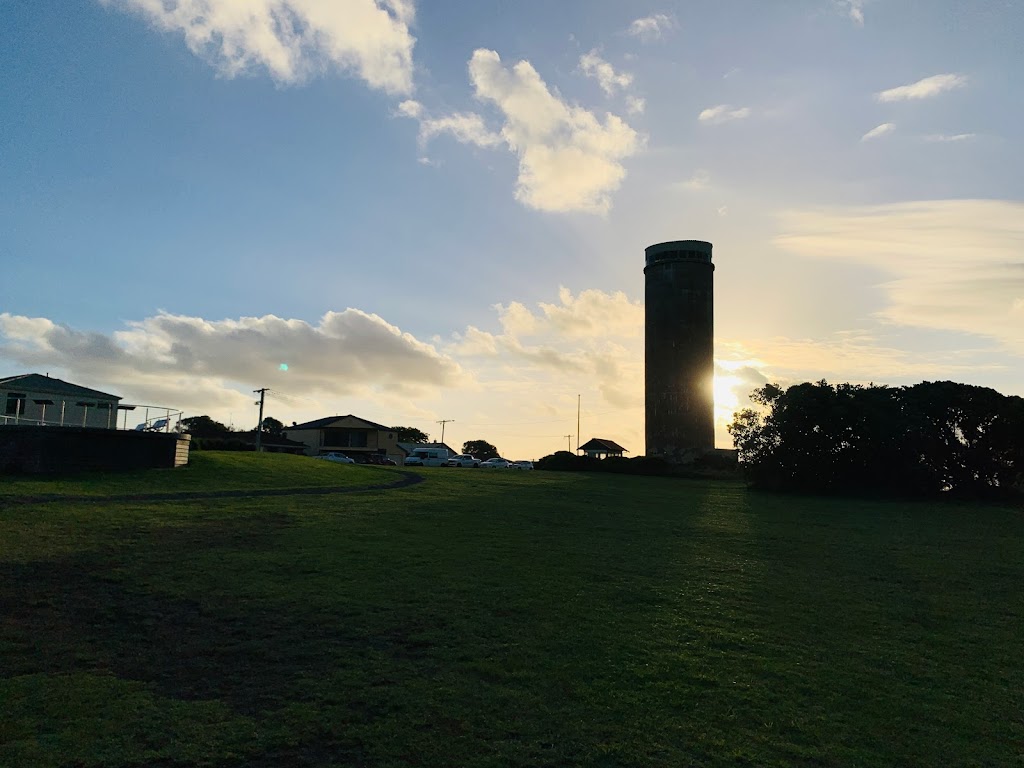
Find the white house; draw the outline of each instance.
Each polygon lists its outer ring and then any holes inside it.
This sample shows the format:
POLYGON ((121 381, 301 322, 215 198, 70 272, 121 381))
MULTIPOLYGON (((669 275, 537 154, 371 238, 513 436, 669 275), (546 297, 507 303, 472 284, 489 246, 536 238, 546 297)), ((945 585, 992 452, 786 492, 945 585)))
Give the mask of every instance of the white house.
POLYGON ((45 375, 31 373, 0 379, 0 426, 18 424, 39 424, 116 429, 119 404, 122 398, 118 396, 81 386, 45 375))

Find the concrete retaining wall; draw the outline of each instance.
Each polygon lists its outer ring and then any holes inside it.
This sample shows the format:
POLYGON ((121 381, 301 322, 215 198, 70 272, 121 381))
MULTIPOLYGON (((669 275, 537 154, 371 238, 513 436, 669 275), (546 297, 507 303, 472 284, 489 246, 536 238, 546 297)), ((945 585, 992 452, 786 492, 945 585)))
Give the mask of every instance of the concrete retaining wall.
POLYGON ((173 468, 187 463, 190 439, 189 434, 123 431, 91 428, 20 425, 0 426, 0 472, 21 472, 33 474, 65 474, 93 470, 129 470, 151 468, 173 468))

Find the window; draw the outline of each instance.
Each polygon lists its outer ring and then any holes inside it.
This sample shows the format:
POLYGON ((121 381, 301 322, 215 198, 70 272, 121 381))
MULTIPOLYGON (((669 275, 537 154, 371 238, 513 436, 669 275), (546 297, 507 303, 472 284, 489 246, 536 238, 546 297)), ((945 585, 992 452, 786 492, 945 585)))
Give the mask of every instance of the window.
POLYGON ((8 392, 7 397, 5 414, 11 416, 21 415, 25 414, 26 397, 25 393, 8 392))
POLYGON ((336 428, 327 428, 323 430, 323 445, 333 447, 366 448, 368 441, 368 435, 366 430, 356 430, 336 428))

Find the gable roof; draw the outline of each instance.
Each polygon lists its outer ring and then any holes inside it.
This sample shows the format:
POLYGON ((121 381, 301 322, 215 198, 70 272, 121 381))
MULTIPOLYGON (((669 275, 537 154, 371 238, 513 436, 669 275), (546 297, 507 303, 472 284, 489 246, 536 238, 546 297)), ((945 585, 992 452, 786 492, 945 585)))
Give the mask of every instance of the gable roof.
POLYGON ((362 423, 355 428, 373 429, 384 431, 394 431, 391 427, 385 426, 351 414, 342 416, 338 415, 319 419, 301 424, 284 427, 284 431, 318 429, 329 427, 345 419, 353 419, 362 423))
POLYGON ((589 451, 595 451, 615 453, 624 453, 629 451, 614 441, 600 438, 594 438, 578 448, 578 450, 589 451))
POLYGON ((24 391, 28 393, 40 393, 83 398, 98 398, 121 401, 122 397, 84 387, 52 377, 32 373, 15 376, 0 378, 0 388, 8 390, 24 391))

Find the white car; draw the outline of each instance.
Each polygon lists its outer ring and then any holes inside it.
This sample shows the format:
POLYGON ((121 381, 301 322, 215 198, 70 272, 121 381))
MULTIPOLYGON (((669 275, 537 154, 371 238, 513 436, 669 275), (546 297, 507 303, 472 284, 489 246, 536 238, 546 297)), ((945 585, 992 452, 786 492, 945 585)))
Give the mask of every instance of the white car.
POLYGON ((353 464, 357 463, 353 459, 342 453, 336 452, 331 452, 315 457, 317 459, 346 464, 353 464))
POLYGON ((520 470, 534 470, 533 462, 526 460, 519 460, 512 463, 512 468, 520 470))
POLYGON ((483 462, 479 465, 482 468, 502 468, 507 469, 511 467, 512 463, 506 459, 498 457, 490 459, 483 462))
POLYGON ((466 454, 460 454, 462 455, 457 455, 448 460, 447 466, 452 467, 481 467, 481 462, 476 457, 466 454))

